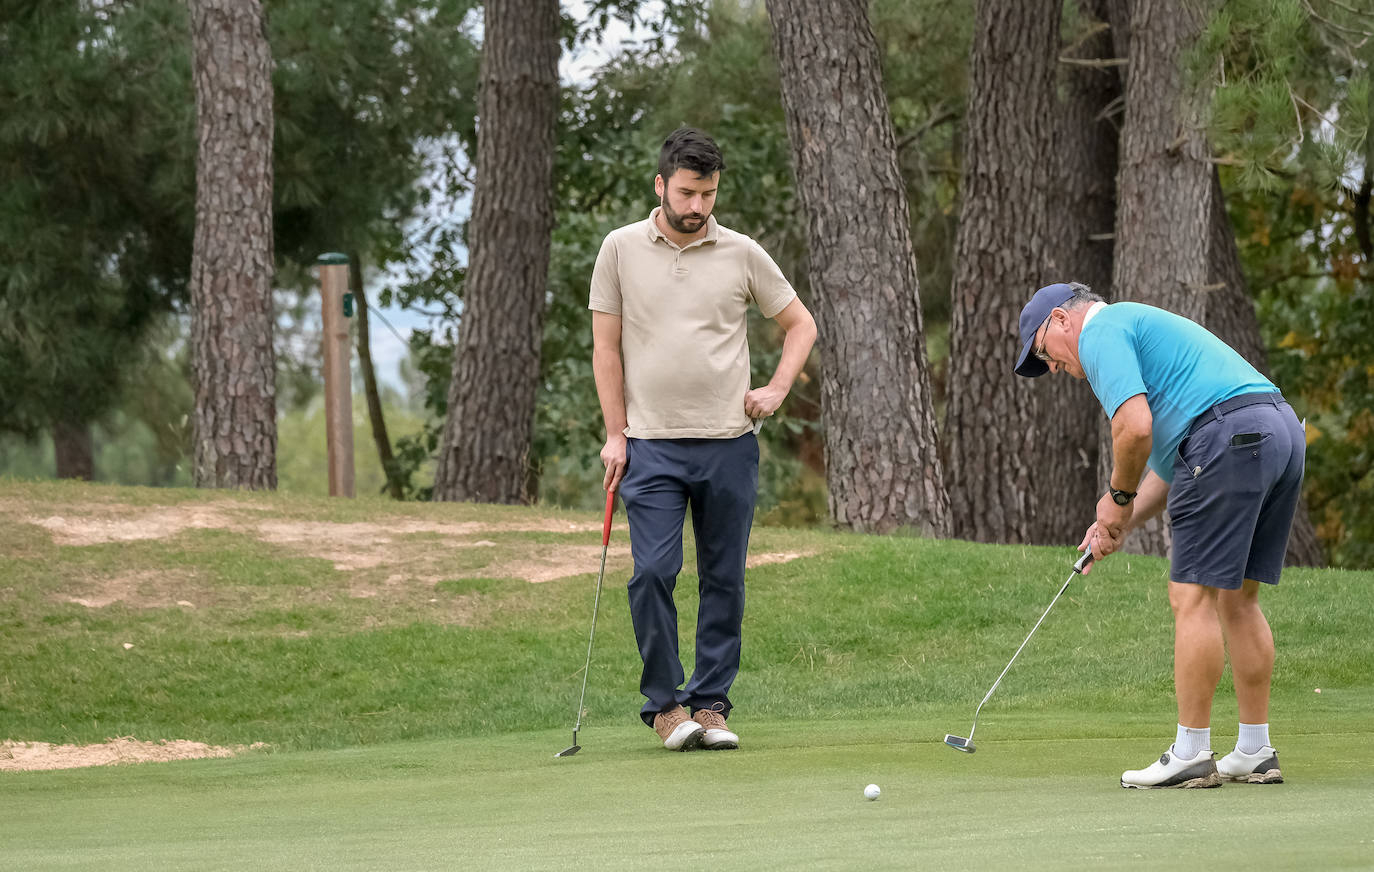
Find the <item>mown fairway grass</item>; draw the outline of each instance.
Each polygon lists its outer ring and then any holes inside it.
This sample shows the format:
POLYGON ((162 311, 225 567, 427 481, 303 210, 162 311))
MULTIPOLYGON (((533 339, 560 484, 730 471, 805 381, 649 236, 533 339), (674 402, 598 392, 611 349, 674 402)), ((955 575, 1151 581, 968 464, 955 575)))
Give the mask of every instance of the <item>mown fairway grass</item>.
MULTIPOLYGON (((1370 625, 1373 573, 1294 570, 1264 600, 1280 648, 1272 720, 1289 782, 1276 788, 1233 785, 1210 791, 1121 791, 1119 770, 1146 765, 1172 738, 1171 643, 1163 561, 1118 555, 1069 588, 983 712, 971 757, 940 745, 944 732, 966 734, 976 704, 1067 576, 1073 551, 757 528, 751 552, 807 555, 750 570, 743 671, 732 695, 745 748, 735 753, 668 754, 638 722, 637 663, 623 590, 626 531, 616 527, 577 757, 552 759, 570 741, 600 547, 598 518, 558 511, 0 482, 0 739, 89 743, 116 736, 272 746, 234 759, 53 772, 0 773, 0 869, 625 869, 666 864, 741 869, 1167 868, 1368 868, 1374 864, 1374 632, 1370 625), (364 538, 367 524, 499 522, 473 535, 389 533, 377 565, 340 563, 324 549, 271 541, 265 522, 302 522, 364 538), (209 506, 234 523, 143 540, 59 546, 43 519, 116 520, 164 510, 189 513, 209 506), (533 555, 566 553, 588 564, 582 574, 537 585, 502 573, 533 555), (97 608, 67 601, 115 590, 126 596, 97 608), (876 804, 860 796, 869 781, 885 790, 876 804)), ((689 544, 678 596, 688 663, 696 585, 689 544)), ((1228 675, 1218 697, 1213 746, 1224 753, 1235 739, 1228 675)))

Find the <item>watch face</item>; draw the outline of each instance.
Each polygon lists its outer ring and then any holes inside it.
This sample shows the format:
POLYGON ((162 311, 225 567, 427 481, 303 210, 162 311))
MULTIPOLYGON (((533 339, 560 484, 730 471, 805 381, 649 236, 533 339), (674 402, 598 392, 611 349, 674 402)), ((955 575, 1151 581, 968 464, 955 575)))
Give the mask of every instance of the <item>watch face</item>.
POLYGON ((1123 506, 1127 504, 1131 501, 1131 496, 1126 494, 1125 492, 1117 491, 1113 491, 1112 496, 1115 503, 1123 506))

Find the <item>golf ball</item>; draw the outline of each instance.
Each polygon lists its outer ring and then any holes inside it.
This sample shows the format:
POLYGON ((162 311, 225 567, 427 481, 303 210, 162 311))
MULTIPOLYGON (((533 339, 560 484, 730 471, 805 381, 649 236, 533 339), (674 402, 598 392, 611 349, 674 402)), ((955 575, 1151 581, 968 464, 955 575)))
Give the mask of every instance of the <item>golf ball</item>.
POLYGON ((870 784, 865 787, 863 792, 866 799, 872 801, 878 799, 881 793, 879 786, 875 784, 870 784))

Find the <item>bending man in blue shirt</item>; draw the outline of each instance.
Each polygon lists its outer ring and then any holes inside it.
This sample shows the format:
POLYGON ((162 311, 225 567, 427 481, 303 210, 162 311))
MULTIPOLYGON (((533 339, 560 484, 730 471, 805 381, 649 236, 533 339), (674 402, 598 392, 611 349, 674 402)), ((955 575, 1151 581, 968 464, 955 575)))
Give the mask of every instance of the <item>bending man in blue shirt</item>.
POLYGON ((1303 477, 1305 438, 1303 427, 1276 387, 1221 340, 1193 321, 1157 308, 1131 302, 1108 304, 1082 284, 1062 283, 1041 288, 1021 311, 1016 374, 1031 378, 1058 371, 1088 381, 1111 422, 1113 466, 1109 484, 1081 545, 1099 560, 1117 551, 1127 533, 1168 509, 1173 538, 1169 598, 1175 621, 1175 682, 1179 717, 1175 743, 1151 766, 1122 773, 1122 788, 1216 787, 1224 780, 1269 784, 1282 782, 1277 756, 1268 736, 1268 712, 1274 655, 1273 636, 1257 600, 1260 584, 1278 584, 1303 477), (1229 649, 1241 724, 1236 749, 1216 763, 1210 745, 1211 707, 1229 649))

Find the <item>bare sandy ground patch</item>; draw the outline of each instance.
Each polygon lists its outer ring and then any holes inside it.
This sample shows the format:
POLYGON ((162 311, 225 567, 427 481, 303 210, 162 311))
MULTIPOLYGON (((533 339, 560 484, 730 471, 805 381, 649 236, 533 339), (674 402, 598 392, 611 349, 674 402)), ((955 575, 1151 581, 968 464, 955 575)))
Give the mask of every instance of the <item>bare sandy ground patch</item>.
MULTIPOLYGON (((239 511, 246 506, 226 502, 152 508, 103 504, 70 507, 64 515, 28 519, 50 532, 57 544, 82 545, 167 538, 189 529, 224 529, 242 533, 307 556, 330 560, 338 571, 349 572, 391 566, 396 570, 381 590, 375 585, 355 586, 350 595, 361 599, 401 591, 416 584, 432 584, 436 577, 454 577, 444 572, 446 555, 473 548, 494 547, 496 543, 475 537, 503 532, 588 533, 592 545, 532 544, 519 554, 470 573, 490 577, 512 577, 538 584, 597 571, 601 547, 593 542, 601 524, 545 517, 494 521, 445 522, 419 519, 360 522, 260 519, 239 511), (404 538, 423 534, 436 538, 420 542, 404 538)), ((105 583, 99 591, 69 592, 66 599, 96 608, 117 601, 150 606, 169 605, 192 597, 176 595, 164 583, 165 595, 146 592, 154 580, 143 577, 129 577, 105 583)), ((779 551, 750 554, 747 567, 784 563, 810 556, 810 552, 779 551)), ((629 546, 611 547, 607 571, 622 572, 629 563, 629 546)))
POLYGON ((234 527, 235 521, 219 507, 211 505, 194 505, 148 509, 126 506, 89 506, 99 512, 99 516, 89 514, 53 516, 27 519, 32 523, 49 530, 56 545, 92 545, 116 542, 169 538, 187 529, 222 529, 234 527), (111 512, 117 512, 120 517, 108 517, 111 512))
POLYGON ((749 555, 746 560, 746 567, 751 568, 763 565, 787 563, 797 559, 812 556, 813 552, 767 552, 749 555))
POLYGON ((131 737, 122 737, 91 745, 53 744, 41 742, 0 741, 0 771, 35 771, 206 758, 230 757, 248 750, 256 750, 268 747, 263 743, 227 747, 186 740, 141 741, 131 737))
POLYGON ((113 576, 83 578, 51 596, 55 601, 72 603, 94 609, 103 608, 117 602, 136 608, 196 607, 209 604, 209 592, 196 587, 189 574, 163 571, 122 572, 113 576))

